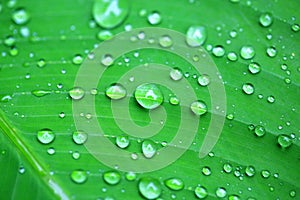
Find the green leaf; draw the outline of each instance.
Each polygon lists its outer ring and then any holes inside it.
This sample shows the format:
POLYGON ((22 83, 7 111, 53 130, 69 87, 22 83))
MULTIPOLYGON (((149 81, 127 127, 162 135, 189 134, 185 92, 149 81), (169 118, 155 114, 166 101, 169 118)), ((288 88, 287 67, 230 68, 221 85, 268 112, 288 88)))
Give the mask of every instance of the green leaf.
MULTIPOLYGON (((0 199, 152 199, 158 196, 164 199, 194 199, 207 195, 206 199, 234 199, 237 195, 241 199, 298 199, 300 191, 300 146, 300 112, 300 62, 299 1, 269 0, 230 0, 138 1, 122 1, 121 20, 112 11, 101 28, 101 18, 92 19, 110 6, 106 3, 101 7, 101 1, 97 1, 98 9, 94 8, 94 1, 70 0, 50 1, 0 1, 0 162, 1 180, 0 199), (178 96, 179 102, 169 99, 177 96, 176 92, 153 79, 152 84, 157 84, 163 95, 163 104, 158 108, 164 108, 167 117, 164 121, 161 109, 148 110, 140 106, 128 88, 130 84, 147 79, 148 74, 138 77, 130 77, 124 87, 128 93, 122 92, 122 98, 111 100, 106 93, 107 88, 118 83, 120 78, 130 70, 147 63, 158 63, 180 70, 184 77, 176 82, 179 88, 189 84, 198 99, 186 99, 191 103, 197 101, 205 102, 208 112, 201 116, 198 130, 193 130, 192 126, 185 129, 186 133, 198 131, 192 143, 182 156, 166 167, 154 171, 138 173, 120 171, 117 165, 113 169, 96 158, 100 151, 91 152, 85 143, 92 142, 96 133, 77 129, 76 118, 89 123, 95 119, 102 127, 106 139, 112 143, 117 150, 131 152, 131 156, 126 159, 139 161, 143 157, 149 164, 144 169, 151 169, 151 162, 160 156, 152 152, 167 148, 178 131, 182 114, 188 113, 181 110, 184 100, 178 96), (104 38, 111 44, 117 40, 110 36, 139 27, 146 31, 145 27, 157 27, 170 29, 186 34, 190 27, 205 27, 205 38, 190 44, 201 44, 216 65, 222 78, 226 92, 227 116, 221 135, 211 152, 203 158, 198 158, 200 150, 215 113, 209 87, 216 80, 201 85, 198 81, 199 73, 190 63, 166 48, 176 47, 177 42, 164 35, 163 39, 153 38, 161 43, 161 49, 147 48, 130 51, 119 57, 110 58, 111 48, 103 49, 107 56, 97 60, 99 68, 108 66, 95 88, 87 88, 76 84, 77 72, 92 58, 95 47, 105 43, 104 38), (88 98, 94 99, 96 116, 89 112, 76 113, 73 106, 88 98), (143 138, 139 131, 126 132, 120 124, 135 123, 143 130, 152 124, 148 130, 149 138, 143 138), (54 140, 44 143, 37 137, 40 130, 46 130, 54 135, 54 140), (151 156, 143 156, 143 150, 151 147, 151 156), (129 104, 124 106, 125 98, 129 98, 129 104), (71 99, 79 92, 80 98, 71 99), (130 118, 119 117, 129 113, 130 118), (155 127, 163 127, 157 133, 155 127), (255 52, 248 52, 253 48, 255 52)), ((136 37, 137 41, 150 39, 147 34, 141 33, 136 37)), ((107 160, 115 161, 116 155, 106 154, 107 160)), ((189 111, 188 117, 199 118, 189 111)), ((181 143, 173 149, 181 150, 181 143)), ((87 82, 92 81, 90 76, 85 78, 87 82)))

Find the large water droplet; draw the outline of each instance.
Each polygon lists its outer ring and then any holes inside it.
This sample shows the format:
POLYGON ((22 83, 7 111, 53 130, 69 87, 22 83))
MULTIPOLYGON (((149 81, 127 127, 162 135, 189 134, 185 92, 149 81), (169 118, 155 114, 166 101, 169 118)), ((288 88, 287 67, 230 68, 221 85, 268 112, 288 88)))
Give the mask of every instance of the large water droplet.
POLYGON ((156 145, 153 141, 149 140, 144 140, 146 141, 143 141, 142 145, 142 149, 143 155, 147 158, 152 158, 155 154, 157 149, 156 145))
POLYGON ((125 19, 127 16, 129 12, 129 4, 127 0, 95 0, 93 7, 93 16, 95 20, 101 27, 110 29, 115 27, 122 23, 125 19))
POLYGON ((226 162, 223 166, 223 170, 227 173, 231 173, 233 168, 231 164, 227 163, 226 162))
POLYGON ((216 192, 216 196, 222 198, 224 198, 227 194, 227 192, 225 188, 221 187, 217 188, 216 192))
POLYGON ((128 136, 117 136, 116 138, 116 142, 117 146, 121 148, 125 148, 128 147, 130 142, 128 136))
POLYGON ((177 81, 182 79, 183 78, 183 74, 181 70, 178 68, 173 68, 170 72, 170 76, 172 80, 177 81))
POLYGON ((162 20, 162 18, 159 12, 155 11, 151 13, 148 15, 148 21, 151 25, 155 25, 159 24, 162 20))
POLYGON ((109 184, 111 185, 115 185, 119 183, 121 179, 121 177, 120 173, 119 173, 115 171, 107 171, 109 172, 105 172, 103 176, 104 181, 109 184))
POLYGON ((262 13, 259 18, 259 22, 263 27, 267 27, 271 25, 273 21, 273 18, 271 14, 269 13, 262 13))
POLYGON ((139 85, 136 89, 134 94, 135 96, 136 101, 144 108, 149 109, 154 109, 161 105, 163 101, 163 95, 160 90, 157 86, 156 84, 148 83, 144 83, 146 84, 139 85))
POLYGON ((85 94, 85 92, 82 88, 78 87, 75 87, 69 91, 69 96, 74 100, 79 100, 83 98, 85 94))
POLYGON ((201 26, 190 26, 187 31, 186 36, 186 41, 189 46, 194 47, 201 46, 206 41, 207 37, 207 33, 205 27, 201 26))
POLYGON ((203 199, 207 197, 208 193, 206 188, 202 186, 197 186, 194 191, 196 197, 200 199, 203 199))
POLYGON ((143 177, 139 182, 139 183, 138 187, 140 192, 145 198, 150 199, 154 199, 158 198, 161 194, 162 191, 160 182, 156 179, 149 177, 143 177))
POLYGON ((109 54, 106 54, 106 56, 105 54, 101 60, 101 62, 104 66, 108 67, 111 66, 114 62, 114 61, 113 57, 109 54))
POLYGON ((55 135, 52 130, 48 129, 43 129, 37 132, 37 137, 38 141, 44 144, 48 144, 54 141, 55 137, 55 135))
POLYGON ((208 111, 207 106, 203 101, 196 101, 192 103, 190 107, 193 113, 197 115, 198 116, 202 115, 206 113, 208 111))
POLYGON ((201 74, 198 78, 198 81, 199 85, 203 86, 207 86, 210 82, 210 79, 208 75, 204 74, 202 76, 201 74))
POLYGON ((184 187, 184 183, 181 179, 177 178, 171 178, 169 179, 164 182, 166 186, 172 190, 179 191, 177 190, 182 190, 184 187))
POLYGON ((245 170, 246 175, 250 177, 254 176, 255 174, 255 168, 252 166, 247 166, 245 170))
POLYGON ((277 141, 280 147, 285 148, 287 148, 291 146, 293 142, 289 135, 283 134, 282 134, 278 136, 277 141))
POLYGON ((249 73, 255 74, 259 73, 261 70, 261 68, 259 64, 254 62, 250 63, 248 66, 248 70, 251 72, 249 73))
POLYGON ((161 47, 168 48, 172 46, 173 44, 172 38, 169 36, 168 35, 164 35, 165 36, 161 36, 159 39, 159 43, 161 47))
POLYGON ((243 46, 240 51, 240 54, 242 58, 248 60, 248 59, 252 59, 255 55, 255 51, 253 47, 251 46, 243 46))
POLYGON ((87 173, 86 171, 82 170, 74 170, 71 174, 71 180, 75 182, 76 183, 80 184, 84 183, 87 179, 88 178, 87 173))
POLYGON ((108 88, 106 90, 106 94, 109 98, 117 100, 117 99, 121 99, 125 97, 127 93, 125 88, 120 84, 114 84, 112 85, 108 88))
POLYGON ((221 57, 225 55, 225 50, 223 46, 219 45, 215 47, 212 49, 212 54, 217 57, 221 57))
POLYGON ((265 135, 266 131, 264 127, 260 125, 257 125, 254 130, 255 134, 259 137, 261 137, 265 135))
POLYGON ((243 92, 249 95, 254 93, 254 86, 253 85, 249 83, 244 83, 246 84, 243 84, 242 88, 243 92))
POLYGON ((86 142, 88 138, 88 134, 83 131, 75 131, 72 136, 73 140, 76 144, 82 144, 86 142))
POLYGON ((273 47, 268 47, 266 51, 267 55, 270 57, 275 57, 277 55, 277 51, 275 47, 271 46, 273 47))
POLYGON ((12 15, 12 18, 15 23, 19 25, 24 24, 28 22, 30 18, 30 14, 24 9, 22 8, 18 8, 20 9, 15 10, 12 15))

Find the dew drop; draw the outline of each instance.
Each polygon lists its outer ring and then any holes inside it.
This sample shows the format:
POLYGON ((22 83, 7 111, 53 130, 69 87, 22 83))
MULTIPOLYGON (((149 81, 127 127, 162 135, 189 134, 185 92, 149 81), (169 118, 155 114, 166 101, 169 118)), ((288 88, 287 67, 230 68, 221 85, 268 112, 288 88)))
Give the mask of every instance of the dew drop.
POLYGON ((137 176, 136 173, 132 172, 128 172, 125 174, 125 178, 129 181, 134 181, 135 180, 137 176))
POLYGON ((37 97, 42 97, 46 95, 51 94, 51 91, 47 90, 34 90, 30 93, 33 93, 31 94, 37 97))
POLYGON ((144 83, 146 84, 139 85, 136 89, 134 94, 135 96, 136 101, 138 102, 140 106, 143 106, 141 107, 151 110, 149 109, 154 109, 161 105, 163 101, 164 100, 163 95, 160 90, 157 86, 156 84, 148 83, 144 83))
POLYGON ((197 47, 203 45, 207 38, 207 32, 205 27, 201 26, 190 26, 187 31, 186 36, 186 41, 189 46, 193 47, 197 47))
POLYGON ((40 59, 37 63, 37 66, 41 68, 45 67, 46 65, 46 61, 44 59, 40 59))
POLYGON ((12 15, 12 18, 14 22, 18 25, 26 24, 30 19, 30 15, 25 9, 21 8, 20 8, 16 10, 15 10, 12 15))
POLYGON ((109 172, 105 172, 103 175, 103 178, 105 182, 111 185, 115 185, 117 184, 121 181, 121 177, 120 173, 119 173, 115 171, 107 171, 109 172))
POLYGON ((162 19, 162 18, 159 12, 155 11, 153 12, 148 15, 148 22, 152 25, 156 25, 160 23, 161 23, 162 19))
POLYGON ((101 60, 101 62, 104 66, 108 67, 112 65, 113 65, 114 61, 113 57, 109 54, 106 54, 106 56, 105 54, 101 60))
POLYGON ((88 134, 83 131, 75 131, 72 136, 73 140, 76 144, 83 144, 87 141, 88 137, 88 134))
POLYGON ((234 52, 229 52, 227 55, 228 60, 233 61, 237 61, 238 57, 236 53, 234 52))
POLYGON ((74 100, 79 100, 83 98, 85 94, 85 92, 82 88, 78 87, 75 87, 69 91, 69 96, 74 100))
POLYGON ((223 46, 219 45, 217 46, 215 46, 212 50, 212 54, 217 57, 221 57, 225 55, 225 50, 223 46))
POLYGON ((161 195, 162 191, 160 182, 156 179, 149 177, 145 177, 140 180, 138 185, 139 191, 142 195, 144 197, 147 199, 155 199, 159 197, 161 195))
POLYGON ((74 170, 71 174, 71 180, 74 182, 78 184, 82 184, 83 183, 87 180, 88 176, 86 171, 82 170, 74 170))
POLYGON ((97 37, 99 40, 103 40, 103 41, 111 39, 113 36, 113 34, 108 30, 102 30, 98 32, 97 37))
POLYGON ((264 127, 260 125, 257 125, 254 130, 254 134, 255 132, 256 136, 261 137, 265 135, 266 131, 264 127))
POLYGON ((267 101, 270 103, 274 103, 275 101, 275 97, 271 95, 267 97, 267 101))
POLYGON ((211 169, 208 167, 203 167, 202 170, 202 174, 207 176, 211 175, 211 169))
POLYGON ((101 27, 109 29, 113 28, 117 26, 123 22, 127 16, 129 12, 129 2, 126 0, 97 0, 94 2, 93 9, 93 16, 95 20, 101 27))
POLYGON ((261 70, 261 66, 257 63, 253 62, 248 65, 248 69, 251 74, 256 74, 260 72, 261 70))
POLYGON ((184 183, 181 179, 177 178, 171 178, 169 179, 168 179, 164 182, 166 186, 170 189, 175 191, 182 190, 184 187, 184 183))
POLYGON ((296 197, 296 191, 295 190, 291 190, 289 194, 291 198, 292 197, 296 197))
POLYGON ((175 96, 171 96, 169 100, 170 104, 174 105, 178 105, 180 102, 180 100, 175 96))
POLYGON ((173 42, 170 36, 166 35, 162 36, 159 38, 159 43, 161 47, 168 48, 172 46, 173 44, 173 42))
POLYGON ((47 149, 47 153, 50 155, 56 154, 55 153, 55 149, 52 147, 51 147, 47 149))
POLYGON ((181 80, 183 78, 183 74, 181 70, 178 68, 173 68, 170 72, 170 76, 172 80, 177 81, 181 80))
POLYGON ((217 188, 216 192, 216 196, 222 198, 224 198, 227 194, 227 192, 225 188, 221 187, 217 188))
POLYGON ((196 101, 192 103, 190 107, 193 113, 198 116, 203 115, 208 111, 207 106, 203 101, 196 101))
POLYGON ((278 145, 282 148, 287 148, 291 146, 293 142, 290 136, 285 134, 282 134, 278 136, 277 141, 278 145))
POLYGON ((198 78, 198 84, 202 86, 206 86, 210 83, 210 79, 208 75, 206 74, 202 74, 204 75, 200 75, 198 78))
POLYGON ((76 54, 73 58, 72 60, 73 64, 79 65, 83 62, 83 58, 80 54, 76 54))
POLYGON ((15 45, 16 41, 16 40, 13 36, 9 35, 11 36, 7 36, 4 40, 5 41, 3 41, 6 46, 11 47, 15 45))
POLYGON ((271 14, 269 13, 262 13, 259 18, 259 22, 263 27, 267 27, 271 25, 273 21, 273 18, 271 14))
POLYGON ((223 168, 224 172, 229 173, 231 173, 233 168, 231 164, 227 163, 226 162, 223 166, 223 168))
POLYGON ((251 46, 243 46, 240 51, 240 56, 244 59, 246 60, 251 59, 255 56, 255 51, 253 47, 251 46))
POLYGON ((72 158, 76 160, 78 160, 80 157, 81 156, 79 152, 78 151, 74 151, 72 154, 72 158))
POLYGON ((156 153, 157 148, 155 143, 153 141, 149 140, 144 140, 146 141, 143 141, 142 145, 142 149, 143 155, 147 158, 152 158, 156 153))
POLYGON ((207 189, 205 187, 201 186, 197 186, 194 191, 195 195, 198 199, 203 199, 207 197, 208 195, 207 189))
POLYGON ((106 96, 107 96, 111 99, 112 99, 116 100, 121 99, 125 97, 127 93, 125 88, 120 84, 112 84, 111 86, 106 89, 106 96))
POLYGON ((271 174, 270 171, 266 170, 262 170, 261 172, 261 176, 264 178, 269 178, 271 174))
POLYGON ((128 137, 129 136, 117 136, 116 138, 116 142, 117 146, 121 148, 125 148, 129 146, 130 142, 130 141, 128 137))
POLYGON ((267 55, 270 57, 275 57, 277 55, 277 51, 275 47, 268 47, 266 51, 267 55))
POLYGON ((254 93, 254 86, 250 83, 245 83, 244 85, 243 83, 242 89, 244 93, 250 95, 254 93))
POLYGON ((20 168, 19 166, 19 172, 20 174, 24 174, 26 170, 25 169, 22 165, 20 168))
POLYGON ((54 141, 55 137, 55 135, 52 130, 48 129, 43 129, 37 132, 37 137, 38 141, 42 143, 43 144, 48 144, 54 141))
POLYGON ((296 32, 300 31, 300 25, 298 24, 293 24, 291 27, 292 31, 296 32))
POLYGON ((254 176, 255 174, 255 168, 252 166, 247 166, 245 170, 246 175, 250 177, 254 176))

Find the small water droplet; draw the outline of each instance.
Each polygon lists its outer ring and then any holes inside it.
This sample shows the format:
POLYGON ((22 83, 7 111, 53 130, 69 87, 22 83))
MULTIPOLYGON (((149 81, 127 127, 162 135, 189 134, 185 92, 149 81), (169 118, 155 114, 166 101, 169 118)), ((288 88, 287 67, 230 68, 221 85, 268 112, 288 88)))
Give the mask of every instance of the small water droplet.
POLYGON ((111 185, 115 185, 119 183, 121 180, 121 176, 119 172, 113 171, 107 171, 109 172, 105 172, 103 175, 103 178, 105 182, 111 185))
POLYGON ((203 167, 202 170, 202 174, 203 174, 207 176, 211 175, 211 169, 208 167, 203 167))
POLYGON ((139 182, 139 186, 138 184, 139 190, 139 191, 142 195, 144 197, 148 199, 155 199, 159 197, 161 195, 162 191, 161 185, 159 181, 156 179, 149 177, 143 177, 139 182))
POLYGON ((206 198, 208 195, 207 189, 205 187, 201 186, 197 186, 194 191, 195 195, 197 198, 202 199, 206 198))
POLYGON ((255 174, 255 168, 252 166, 247 166, 245 170, 245 174, 250 177, 254 176, 255 174))
POLYGON ((15 45, 16 41, 16 40, 13 36, 9 35, 11 36, 7 36, 4 40, 3 42, 6 46, 11 47, 15 45))
POLYGON ((55 153, 55 149, 52 147, 51 147, 47 149, 47 153, 50 155, 56 154, 55 153))
POLYGON ((267 27, 271 25, 273 21, 273 18, 271 14, 267 12, 268 13, 262 13, 259 18, 259 22, 263 27, 267 27))
POLYGON ((231 32, 230 30, 229 36, 232 38, 236 38, 238 34, 236 30, 232 30, 231 32))
POLYGON ((202 74, 204 75, 200 75, 198 78, 198 84, 202 86, 207 86, 210 82, 210 77, 206 74, 202 74))
POLYGON ((77 131, 73 132, 72 136, 73 140, 76 144, 83 144, 87 141, 88 137, 88 134, 83 131, 77 131))
POLYGON ((254 130, 254 134, 255 132, 256 136, 261 137, 265 135, 266 131, 264 127, 260 125, 257 125, 254 130))
POLYGON ((74 64, 79 65, 83 62, 83 58, 80 54, 76 54, 73 58, 72 61, 74 64))
POLYGON ((143 155, 147 158, 152 158, 156 153, 157 148, 155 143, 153 141, 149 140, 144 140, 146 141, 143 141, 142 145, 142 149, 143 155))
POLYGON ((21 25, 27 23, 30 19, 30 15, 24 8, 20 8, 16 10, 15 10, 12 15, 12 18, 14 22, 18 25, 21 25))
POLYGON ((193 113, 197 115, 198 116, 203 115, 208 111, 207 106, 203 101, 196 101, 192 103, 190 107, 193 113))
POLYGON ((48 129, 43 129, 37 132, 37 137, 38 141, 42 143, 43 144, 48 144, 54 141, 55 137, 55 135, 52 130, 48 129))
POLYGON ((24 174, 26 170, 25 169, 22 165, 20 168, 19 166, 19 172, 20 174, 24 174))
POLYGON ((292 197, 296 197, 296 191, 295 190, 291 190, 289 194, 291 198, 292 197))
POLYGON ((248 65, 248 69, 250 73, 255 74, 259 73, 261 71, 261 67, 258 63, 254 62, 253 62, 248 65))
POLYGON ((219 45, 215 46, 212 50, 212 54, 217 57, 221 57, 225 55, 225 50, 223 46, 219 45))
POLYGON ((180 100, 175 96, 171 96, 169 100, 170 104, 174 105, 178 105, 180 102, 180 100))
POLYGON ((161 47, 168 48, 172 46, 173 44, 173 42, 170 36, 166 35, 162 36, 159 38, 159 43, 161 47))
POLYGON ((238 57, 236 53, 234 52, 229 52, 227 55, 228 60, 233 61, 237 61, 238 57))
POLYGON ((262 170, 261 172, 261 176, 264 178, 269 178, 271 174, 268 170, 262 170))
POLYGON ((112 32, 111 32, 108 30, 102 30, 98 32, 97 37, 99 40, 103 40, 103 41, 111 39, 113 36, 112 32))
POLYGON ((105 54, 101 60, 101 62, 104 66, 108 67, 112 65, 113 65, 114 61, 113 57, 109 54, 106 54, 106 56, 105 54))
POLYGON ((72 158, 76 160, 78 160, 80 157, 80 153, 78 151, 74 151, 72 154, 72 158))
POLYGON ((187 31, 186 36, 186 41, 189 46, 193 47, 197 47, 203 45, 207 38, 207 32, 205 27, 201 26, 190 26, 187 31))
POLYGON ((240 56, 244 59, 246 60, 251 59, 255 56, 255 51, 253 47, 251 46, 243 46, 240 51, 240 56))
POLYGON ((37 66, 41 68, 46 66, 46 61, 44 59, 40 59, 37 63, 37 66))
POLYGON ((293 24, 291 27, 292 31, 296 32, 300 31, 300 25, 298 24, 293 24))
POLYGON ((275 97, 271 95, 267 97, 267 101, 270 103, 274 103, 275 101, 275 97))
POLYGON ((242 89, 244 93, 250 95, 254 93, 254 86, 250 83, 245 83, 244 85, 243 83, 242 89))
POLYGON ((225 163, 223 166, 223 168, 224 172, 229 173, 231 173, 233 168, 231 164, 229 163, 225 163))
POLYGON ((125 97, 127 93, 125 88, 120 84, 112 84, 111 86, 106 89, 106 96, 107 96, 112 99, 119 100, 117 99, 121 99, 125 97))
POLYGON ((227 192, 225 188, 221 187, 217 188, 216 192, 216 196, 222 198, 224 198, 227 194, 227 192))
POLYGON ((168 179, 164 182, 166 186, 170 189, 175 191, 182 190, 184 187, 184 183, 181 179, 177 178, 171 178, 169 179, 168 179))
POLYGON ((46 95, 51 94, 51 91, 47 90, 34 90, 31 92, 34 96, 38 97, 42 97, 46 95))
POLYGON ((121 148, 125 148, 129 146, 130 142, 130 141, 128 137, 129 136, 117 136, 116 138, 116 142, 117 146, 121 148))
POLYGON ((93 16, 95 20, 101 27, 110 29, 115 27, 122 23, 125 19, 127 16, 129 12, 129 2, 125 0, 121 1, 117 0, 97 0, 94 2, 93 9, 93 16))
POLYGON ((270 57, 275 57, 277 55, 277 51, 275 47, 271 46, 273 47, 268 47, 266 51, 267 55, 270 57))
POLYGON ((144 108, 149 109, 154 109, 161 105, 163 101, 164 100, 163 95, 160 90, 157 86, 156 84, 148 83, 144 83, 146 84, 139 85, 136 89, 134 94, 135 96, 136 101, 144 108))
POLYGON ((85 92, 82 88, 78 87, 75 87, 69 91, 69 96, 74 100, 79 100, 83 98, 85 94, 85 92))
POLYGON ((136 173, 132 172, 128 172, 125 174, 125 178, 129 181, 134 181, 135 180, 137 176, 136 173))
POLYGON ((71 180, 74 182, 78 184, 82 184, 83 183, 87 180, 88 176, 86 171, 82 170, 74 170, 71 174, 71 180))
POLYGON ((279 135, 277 139, 278 145, 282 148, 287 148, 291 146, 293 142, 289 135, 284 134, 280 134, 282 135, 279 135))
POLYGON ((156 25, 160 23, 161 23, 162 19, 162 18, 159 12, 155 11, 153 12, 148 15, 148 22, 152 25, 156 25))

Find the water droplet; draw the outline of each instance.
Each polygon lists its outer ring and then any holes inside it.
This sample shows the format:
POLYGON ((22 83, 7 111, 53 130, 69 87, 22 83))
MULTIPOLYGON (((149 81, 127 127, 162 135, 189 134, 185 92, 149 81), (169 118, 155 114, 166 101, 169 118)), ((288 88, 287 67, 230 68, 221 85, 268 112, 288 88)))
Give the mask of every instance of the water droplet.
POLYGON ((255 174, 255 168, 252 166, 247 166, 245 170, 246 175, 250 177, 254 176, 255 174))
POLYGON ((170 104, 174 105, 178 105, 180 103, 179 99, 175 96, 171 96, 169 100, 170 104))
POLYGON ((162 36, 159 38, 159 43, 161 47, 168 48, 172 46, 173 44, 173 42, 170 36, 166 35, 162 36))
POLYGON ((231 32, 230 30, 229 36, 232 38, 236 38, 238 34, 236 30, 232 30, 231 32))
POLYGON ((18 25, 24 24, 28 22, 30 18, 30 14, 24 9, 22 8, 18 8, 20 9, 15 10, 12 15, 12 18, 14 22, 18 25))
POLYGON ((269 178, 271 174, 268 170, 262 170, 261 172, 261 176, 264 178, 269 178))
POLYGON ((243 46, 240 51, 240 56, 244 59, 249 60, 247 59, 252 59, 255 55, 255 51, 253 47, 251 46, 243 46))
POLYGON ((278 136, 277 141, 280 147, 285 148, 287 148, 291 146, 293 142, 289 135, 283 134, 282 134, 278 136))
POLYGON ((99 40, 103 40, 104 42, 104 40, 108 40, 112 38, 113 36, 113 34, 108 30, 102 30, 98 32, 97 37, 99 40))
POLYGON ((259 64, 254 62, 253 62, 248 65, 248 69, 250 73, 255 74, 259 73, 261 70, 261 68, 259 64))
POLYGON ((106 89, 106 94, 109 98, 114 99, 116 100, 121 99, 125 97, 127 93, 125 88, 120 84, 112 84, 111 86, 106 89))
POLYGON ((127 16, 129 12, 129 4, 127 0, 97 0, 94 2, 93 9, 93 16, 95 20, 101 27, 110 29, 115 27, 122 23, 125 19, 127 16))
POLYGON ((238 57, 236 53, 234 52, 229 52, 227 55, 228 60, 233 61, 237 61, 238 57))
POLYGON ((102 64, 107 67, 111 66, 114 62, 114 61, 113 57, 109 54, 105 54, 107 55, 104 55, 101 61, 102 64))
POLYGON ((289 194, 291 198, 292 197, 296 197, 296 191, 295 190, 291 190, 289 194))
POLYGON ((121 181, 121 177, 120 173, 119 173, 115 171, 107 171, 109 172, 105 172, 103 175, 103 178, 105 182, 111 185, 115 185, 117 184, 121 181))
POLYGON ((83 58, 80 54, 76 54, 73 58, 72 61, 74 64, 79 65, 83 62, 83 58))
POLYGON ((291 27, 292 31, 297 32, 300 30, 300 25, 298 24, 293 24, 291 27))
POLYGON ((271 25, 273 21, 273 18, 271 14, 269 13, 262 13, 259 18, 259 22, 263 27, 267 27, 271 25))
POLYGON ((197 115, 198 116, 202 115, 206 113, 208 111, 207 106, 203 101, 196 101, 192 103, 190 107, 193 113, 197 115))
POLYGON ((137 175, 133 172, 128 172, 125 174, 125 178, 129 181, 134 181, 136 179, 137 175))
POLYGON ((116 142, 117 146, 121 148, 125 148, 129 146, 130 142, 130 141, 128 137, 129 136, 117 136, 116 138, 116 142))
POLYGON ((225 117, 229 120, 233 120, 234 119, 234 115, 233 114, 229 114, 225 117))
POLYGON ((31 92, 34 96, 38 97, 42 97, 46 95, 51 94, 51 91, 47 90, 34 90, 31 92))
POLYGON ((202 186, 197 186, 194 191, 195 194, 197 198, 202 199, 203 199, 207 197, 208 193, 206 188, 202 186))
POLYGON ((232 165, 228 163, 225 163, 223 166, 223 170, 227 173, 231 173, 233 168, 232 169, 232 165))
POLYGON ((277 55, 277 51, 275 47, 268 47, 266 51, 267 55, 270 57, 275 57, 277 55))
POLYGON ((83 131, 75 131, 72 136, 73 140, 76 144, 82 144, 86 142, 88 138, 88 134, 83 131))
POLYGON ((244 85, 243 83, 242 89, 244 93, 250 95, 254 93, 254 86, 250 83, 245 83, 244 85))
POLYGON ((11 56, 17 56, 19 52, 17 48, 14 46, 10 48, 9 53, 11 56))
POLYGON ((136 101, 144 108, 149 109, 154 109, 161 105, 163 101, 163 95, 160 90, 157 86, 156 84, 148 83, 144 83, 146 84, 139 85, 136 89, 134 94, 135 96, 136 101))
POLYGON ((200 75, 198 78, 198 84, 202 86, 206 86, 210 83, 210 79, 208 75, 206 74, 202 74, 204 75, 200 75))
POLYGON ((222 198, 224 198, 227 194, 227 192, 225 188, 221 187, 217 188, 216 192, 216 196, 222 198))
POLYGON ((184 183, 181 179, 177 178, 172 178, 168 179, 164 182, 167 187, 172 190, 179 191, 177 190, 182 190, 184 187, 184 183))
POLYGON ((72 154, 72 158, 76 160, 80 158, 80 153, 78 151, 74 151, 72 154))
POLYGON ((202 173, 207 176, 211 175, 211 169, 208 167, 203 167, 202 169, 202 173))
POLYGON ((46 63, 47 62, 43 59, 41 59, 37 62, 37 66, 41 68, 44 67, 45 67, 46 63))
POLYGON ((261 137, 265 135, 266 131, 264 127, 260 125, 257 125, 254 130, 254 134, 255 132, 256 136, 261 137))
POLYGON ((54 141, 55 137, 55 135, 52 130, 48 129, 43 129, 37 132, 37 137, 38 141, 44 144, 48 144, 54 141))
MULTIPOLYGON (((236 195, 230 195, 228 198, 228 200, 240 200, 240 197, 236 195)), ((246 200, 251 200, 249 198, 246 200)))
POLYGON ((85 94, 85 92, 82 88, 78 87, 75 87, 69 91, 69 96, 74 100, 79 100, 83 98, 85 94))
POLYGON ((55 154, 55 149, 53 147, 49 147, 51 148, 48 148, 47 152, 50 156, 51 155, 55 154))
POLYGON ((10 35, 11 36, 7 36, 4 40, 4 44, 9 47, 11 47, 15 45, 16 41, 14 37, 10 35))
POLYGON ((183 78, 183 74, 181 70, 178 68, 173 68, 170 72, 170 76, 172 80, 177 81, 182 79, 183 78))
POLYGON ((155 199, 159 197, 161 195, 162 191, 160 182, 156 179, 149 177, 143 177, 139 182, 138 188, 139 186, 139 191, 142 195, 143 196, 148 199, 155 199))
POLYGON ((19 172, 20 174, 24 174, 26 170, 25 169, 22 165, 20 168, 19 166, 19 172))
POLYGON ((217 57, 221 57, 225 55, 225 48, 224 50, 223 46, 219 45, 217 46, 215 46, 212 50, 212 54, 217 57))
POLYGON ((267 101, 270 103, 274 103, 275 101, 275 97, 271 95, 267 97, 267 101))
POLYGON ((157 148, 155 143, 153 141, 149 140, 144 140, 146 141, 143 141, 142 145, 142 149, 143 155, 147 158, 152 158, 156 153, 157 148))
POLYGON ((152 25, 156 25, 160 23, 161 23, 162 19, 162 18, 159 12, 155 11, 153 12, 148 15, 148 22, 152 25))
POLYGON ((88 176, 86 171, 80 170, 74 170, 71 174, 71 180, 76 183, 81 184, 83 183, 87 180, 88 176))
POLYGON ((203 45, 207 38, 207 32, 205 27, 201 26, 190 26, 187 31, 186 36, 186 41, 189 46, 193 47, 197 47, 203 45))

